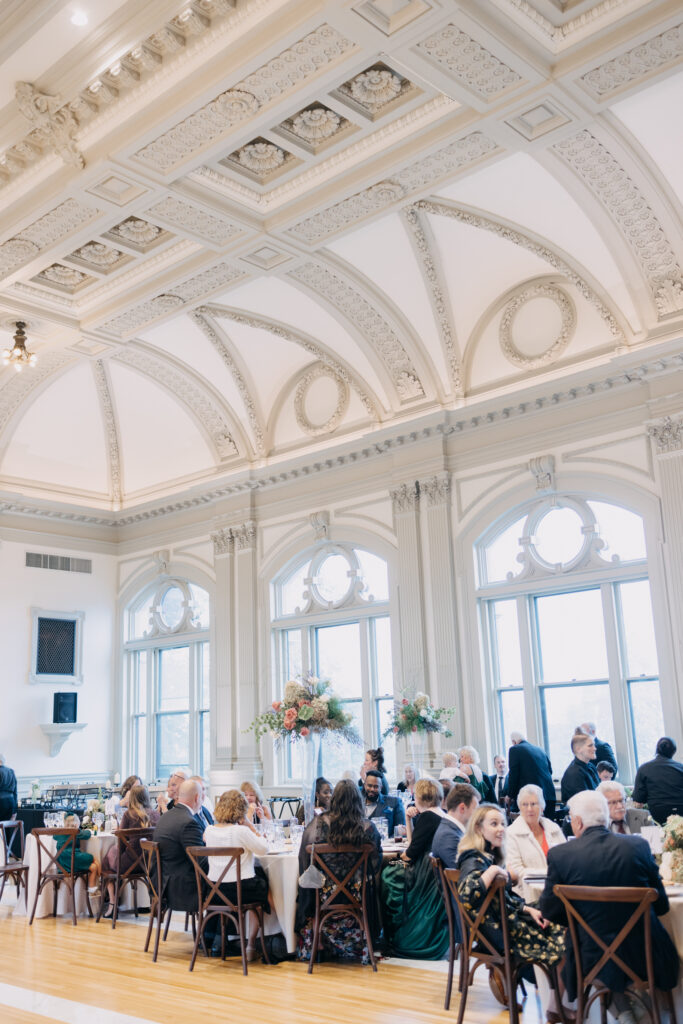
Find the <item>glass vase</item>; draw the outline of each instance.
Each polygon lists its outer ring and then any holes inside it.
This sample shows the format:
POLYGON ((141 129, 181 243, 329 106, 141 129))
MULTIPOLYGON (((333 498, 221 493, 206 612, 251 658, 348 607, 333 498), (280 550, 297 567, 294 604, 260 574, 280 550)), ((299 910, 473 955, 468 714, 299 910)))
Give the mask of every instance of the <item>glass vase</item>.
POLYGON ((415 771, 415 779, 417 780, 422 777, 424 766, 426 732, 416 731, 408 734, 409 741, 411 762, 413 763, 415 771))
POLYGON ((314 818, 315 800, 315 787, 318 769, 321 743, 321 734, 318 730, 312 729, 307 736, 300 736, 296 742, 299 747, 300 755, 302 794, 304 810, 304 824, 306 825, 314 818))

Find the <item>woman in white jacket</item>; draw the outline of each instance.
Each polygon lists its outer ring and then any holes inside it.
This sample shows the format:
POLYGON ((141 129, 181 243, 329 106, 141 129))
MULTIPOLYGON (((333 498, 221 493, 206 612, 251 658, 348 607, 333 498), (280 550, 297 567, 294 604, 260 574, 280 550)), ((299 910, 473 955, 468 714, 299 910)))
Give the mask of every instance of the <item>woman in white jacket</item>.
POLYGON ((507 828, 506 843, 506 866, 511 878, 516 884, 514 888, 522 893, 522 881, 527 874, 547 873, 547 853, 550 847, 563 843, 566 839, 559 826, 549 819, 542 816, 546 803, 540 786, 529 784, 520 789, 517 800, 521 815, 507 828))

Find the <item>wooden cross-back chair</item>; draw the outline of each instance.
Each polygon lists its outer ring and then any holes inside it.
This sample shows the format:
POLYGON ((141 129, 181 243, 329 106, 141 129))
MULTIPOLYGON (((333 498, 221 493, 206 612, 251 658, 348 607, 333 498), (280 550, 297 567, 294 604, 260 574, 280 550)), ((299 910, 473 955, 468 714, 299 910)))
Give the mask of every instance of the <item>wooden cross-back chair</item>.
MULTIPOLYGON (((438 887, 443 899, 447 919, 449 935, 449 964, 444 1009, 448 1010, 450 1006, 455 961, 460 953, 462 944, 456 939, 455 914, 451 894, 444 874, 445 868, 440 858, 431 856, 430 862, 438 887)), ((459 981, 459 990, 462 991, 462 981, 459 981)))
POLYGON ((2 897, 8 877, 16 887, 18 898, 20 894, 20 888, 23 883, 25 895, 27 895, 27 885, 28 865, 23 862, 24 852, 24 826, 22 820, 13 819, 5 821, 0 821, 0 834, 2 841, 2 847, 3 861, 0 865, 0 901, 2 897))
POLYGON ((76 871, 74 866, 78 828, 36 828, 31 831, 36 840, 38 875, 38 880, 29 925, 33 923, 39 898, 44 888, 51 884, 53 888, 53 916, 57 915, 57 908, 59 888, 63 885, 69 890, 71 896, 73 925, 77 924, 75 889, 76 883, 79 879, 83 881, 89 915, 93 917, 88 890, 88 871, 76 871), (71 864, 68 870, 57 860, 65 852, 69 858, 71 864), (66 842, 58 849, 57 840, 61 837, 66 837, 66 842), (50 847, 53 839, 56 847, 50 847))
POLYGON ((151 903, 151 888, 145 871, 143 854, 138 842, 143 839, 151 839, 155 829, 147 827, 138 827, 127 829, 119 829, 114 832, 118 851, 117 866, 115 871, 102 871, 100 878, 100 906, 96 920, 100 921, 104 909, 106 887, 108 882, 113 882, 115 888, 112 919, 112 928, 115 928, 118 916, 118 908, 119 894, 129 883, 132 887, 134 911, 136 917, 138 916, 137 895, 137 885, 139 881, 149 890, 151 903), (122 858, 126 852, 132 854, 134 860, 125 871, 121 871, 122 858))
POLYGON ((266 963, 270 963, 264 939, 264 917, 262 904, 257 902, 244 902, 242 897, 241 858, 245 850, 240 847, 189 847, 185 850, 193 865, 197 884, 199 918, 189 970, 193 970, 200 942, 203 946, 205 953, 204 934, 208 921, 216 917, 220 918, 221 934, 221 956, 225 960, 225 924, 227 919, 233 923, 240 941, 243 974, 247 976, 246 915, 250 910, 257 915, 262 952, 266 963), (221 858, 226 860, 218 878, 212 881, 199 861, 212 858, 221 858), (221 888, 227 876, 234 868, 237 902, 232 901, 221 888))
MULTIPOLYGON (((588 1015, 591 1006, 597 998, 600 1002, 602 1024, 606 1024, 606 1010, 611 997, 611 991, 598 983, 598 975, 610 962, 620 969, 629 980, 629 987, 639 999, 644 991, 650 996, 651 1008, 643 1005, 646 1011, 652 1013, 655 1024, 661 1024, 654 982, 654 968, 651 938, 651 908, 658 898, 657 890, 649 887, 602 887, 567 885, 553 886, 553 892, 562 902, 566 911, 576 966, 577 990, 577 1022, 581 1023, 588 1015), (576 905, 581 903, 630 904, 635 908, 611 943, 600 937, 586 920, 576 905), (642 926, 645 957, 645 979, 636 973, 619 954, 619 949, 630 934, 642 926), (579 929, 583 930, 600 949, 600 956, 594 965, 585 973, 582 965, 579 929)), ((672 1022, 676 1024, 672 992, 664 992, 672 1022)))
POLYGON ((313 929, 313 939, 308 972, 311 973, 319 949, 322 926, 325 920, 335 917, 352 916, 358 923, 364 934, 373 971, 377 970, 367 909, 369 875, 370 871, 369 859, 376 850, 372 844, 365 844, 359 847, 348 845, 314 844, 306 847, 306 852, 311 854, 311 864, 323 872, 332 889, 325 895, 322 888, 315 890, 315 913, 313 929), (342 876, 337 876, 324 857, 335 854, 346 854, 355 855, 355 859, 342 876), (349 887, 359 874, 361 882, 361 893, 359 899, 349 887))

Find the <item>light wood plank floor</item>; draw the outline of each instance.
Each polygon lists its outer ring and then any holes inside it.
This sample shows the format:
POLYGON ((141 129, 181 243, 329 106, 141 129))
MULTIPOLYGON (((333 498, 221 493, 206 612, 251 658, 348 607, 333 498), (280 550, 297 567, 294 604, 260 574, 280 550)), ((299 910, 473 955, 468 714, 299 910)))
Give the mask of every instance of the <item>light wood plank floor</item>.
MULTIPOLYGON (((44 1024, 51 1021, 97 1024, 114 1020, 117 1013, 159 1024, 186 1024, 224 1022, 231 1024, 299 1024, 304 1018, 316 1024, 456 1024, 458 1001, 455 991, 449 1013, 443 1010, 445 979, 441 964, 429 969, 402 965, 399 960, 380 964, 376 975, 371 968, 352 965, 320 964, 309 977, 305 963, 287 962, 271 967, 254 962, 244 978, 239 960, 198 959, 193 974, 188 971, 191 937, 181 932, 170 932, 167 943, 161 943, 157 965, 143 951, 145 928, 124 920, 113 932, 110 925, 81 918, 76 928, 66 919, 42 918, 29 927, 25 919, 12 919, 9 908, 0 907, 0 1021, 4 1024, 44 1024), (8 993, 27 990, 89 1006, 87 1014, 50 1011, 50 999, 34 1004, 10 998, 8 993)), ((491 997, 482 971, 480 980, 471 991, 466 1014, 466 1024, 507 1024, 508 1016, 491 997)), ((523 1024, 539 1024, 539 1006, 532 991, 524 1007, 523 1024)))

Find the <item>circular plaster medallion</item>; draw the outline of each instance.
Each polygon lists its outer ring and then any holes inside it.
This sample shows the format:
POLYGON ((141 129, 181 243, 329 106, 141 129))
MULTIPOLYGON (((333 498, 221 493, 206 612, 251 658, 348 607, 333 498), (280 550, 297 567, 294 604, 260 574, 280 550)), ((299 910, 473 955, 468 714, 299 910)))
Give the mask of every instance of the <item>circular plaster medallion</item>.
POLYGON ((567 292, 555 285, 544 283, 525 288, 507 302, 503 310, 499 330, 499 339, 502 351, 508 360, 516 366, 526 369, 532 369, 548 365, 557 359, 570 342, 576 328, 576 312, 573 301, 567 292), (549 332, 556 334, 555 339, 548 345, 546 341, 549 332))
POLYGON ((299 426, 303 431, 311 436, 317 436, 332 432, 338 425, 347 409, 349 401, 349 389, 345 381, 326 366, 320 365, 309 370, 299 381, 297 385, 294 400, 294 404, 296 419, 299 426), (306 407, 308 398, 315 382, 323 378, 332 381, 337 390, 337 398, 336 405, 332 412, 324 422, 313 422, 308 415, 306 407))

